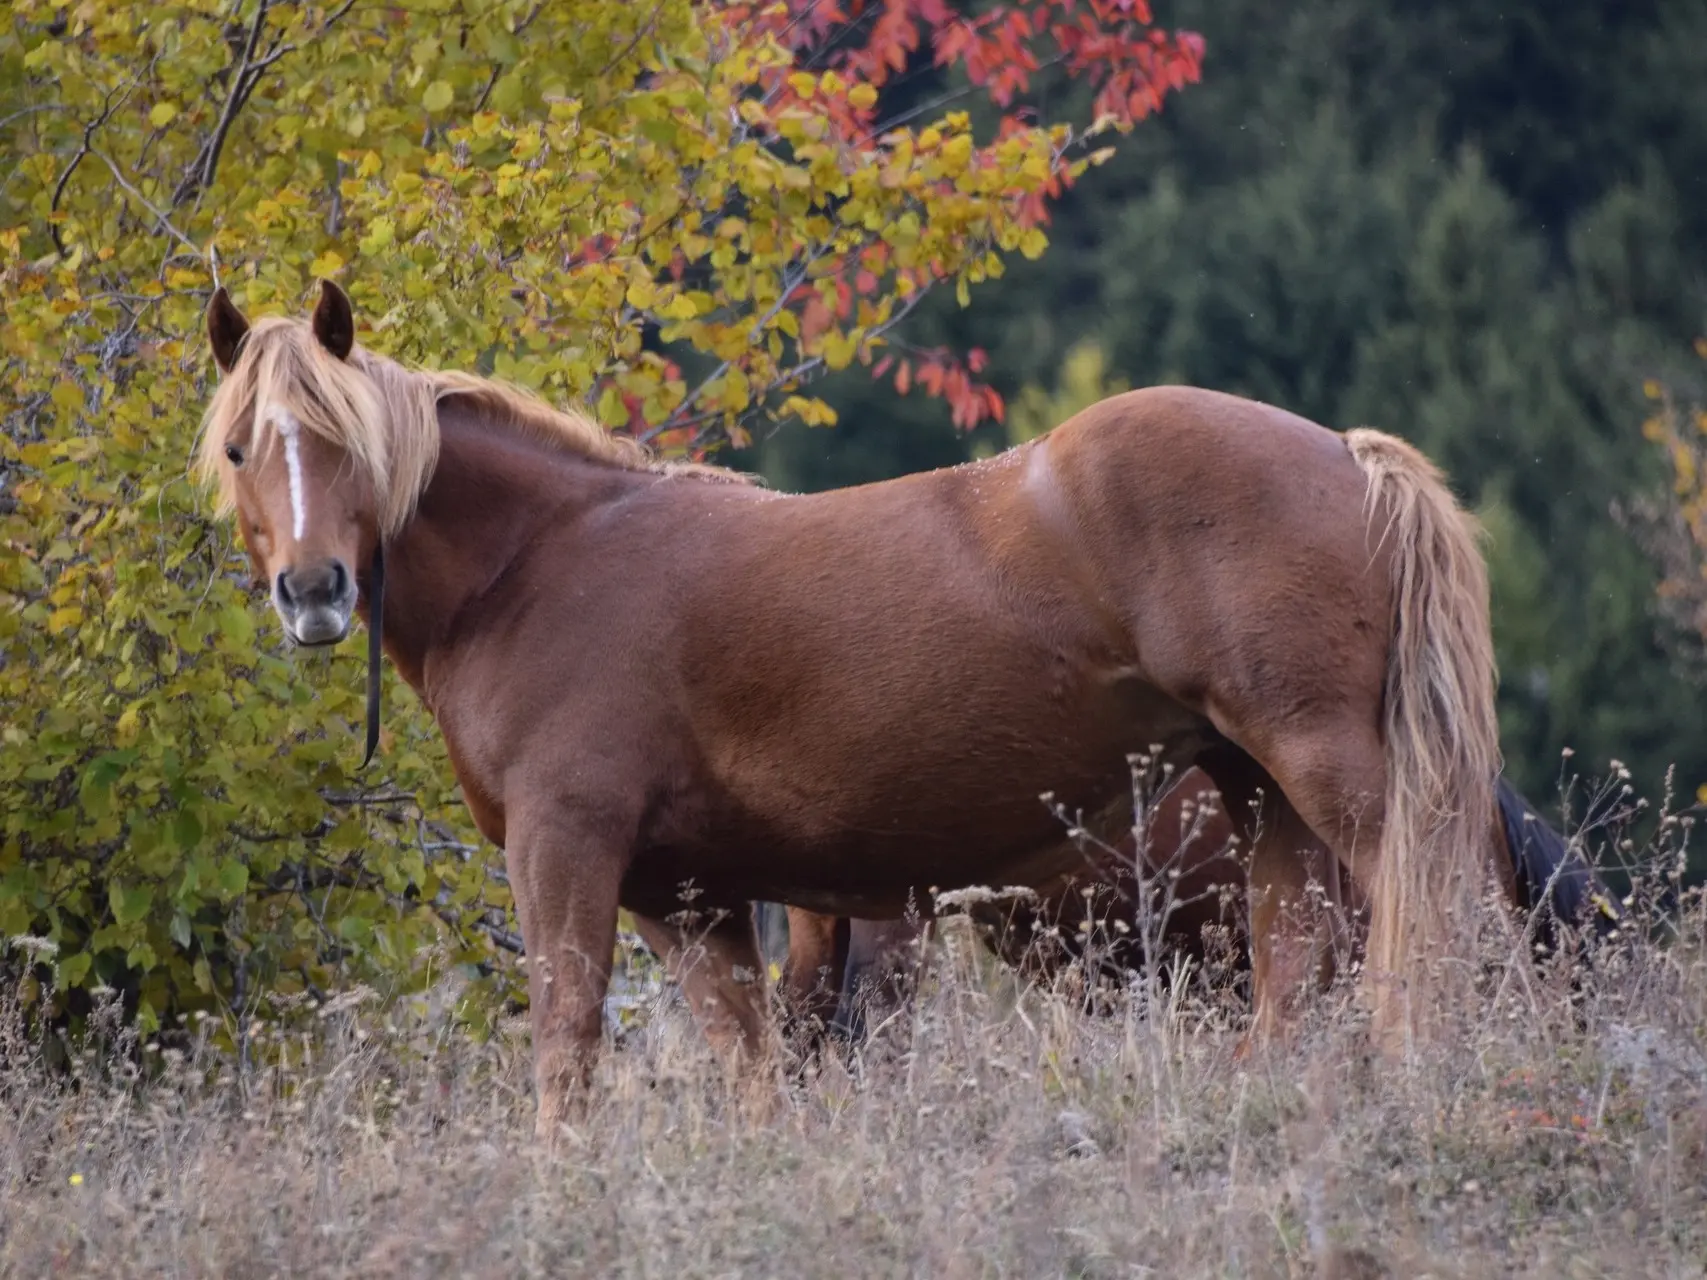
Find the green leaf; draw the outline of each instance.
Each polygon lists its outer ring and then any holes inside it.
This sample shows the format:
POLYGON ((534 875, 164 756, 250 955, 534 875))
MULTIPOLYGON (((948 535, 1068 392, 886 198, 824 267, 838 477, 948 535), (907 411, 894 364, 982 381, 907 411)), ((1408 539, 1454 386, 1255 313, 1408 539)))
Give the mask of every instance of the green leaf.
POLYGON ((201 821, 194 812, 188 809, 180 809, 174 818, 173 829, 173 837, 179 849, 185 852, 191 852, 198 848, 203 836, 203 827, 201 821))
POLYGON ((57 982, 61 989, 72 989, 82 987, 92 965, 92 957, 87 951, 80 951, 71 955, 62 957, 57 965, 57 982))
POLYGON ((337 931, 339 936, 346 941, 359 945, 367 943, 373 937, 373 928, 371 922, 358 915, 346 915, 340 920, 337 931))
POLYGON ((447 81, 440 79, 432 82, 422 96, 422 103, 429 112, 436 114, 442 113, 449 108, 454 100, 454 91, 447 81))
POLYGON ((234 649, 248 648, 254 641, 255 625, 249 609, 241 604, 235 603, 222 608, 217 616, 217 623, 221 633, 234 649))
POLYGON ((217 882, 222 893, 226 898, 236 897, 245 891, 249 882, 249 867, 244 863, 234 858, 222 864, 218 873, 217 882))
POLYGON ((124 886, 115 881, 109 884, 109 900, 115 922, 121 926, 131 925, 147 916, 153 900, 153 887, 149 885, 124 886))

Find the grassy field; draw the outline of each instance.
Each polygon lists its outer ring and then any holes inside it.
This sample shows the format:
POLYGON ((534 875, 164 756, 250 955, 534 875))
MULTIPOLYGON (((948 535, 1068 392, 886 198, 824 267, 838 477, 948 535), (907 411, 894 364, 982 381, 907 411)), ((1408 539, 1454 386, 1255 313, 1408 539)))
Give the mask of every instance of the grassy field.
POLYGON ((146 1081, 80 1067, 52 1077, 14 1018, 0 1048, 0 1274, 23 1276, 1145 1276, 1698 1276, 1707 1268, 1707 910, 1691 899, 1669 947, 1615 941, 1574 1001, 1566 974, 1495 965, 1484 1001, 1464 1014, 1444 1047, 1397 1066, 1370 1055, 1354 1001, 1328 998, 1290 1047, 1235 1062, 1238 1001, 1206 980, 1154 1007, 1139 989, 1110 1016, 1087 1016, 1069 990, 1020 990, 960 929, 945 928, 919 999, 852 1063, 841 1054, 804 1073, 756 1069, 730 1080, 708 1056, 679 1003, 663 992, 610 1050, 586 1118, 549 1154, 534 1143, 525 1024, 481 1044, 450 1030, 442 1014, 455 992, 406 1010, 351 996, 319 1010, 311 1029, 260 1030, 253 1060, 289 1063, 243 1071, 210 1050, 150 1056, 146 1081))

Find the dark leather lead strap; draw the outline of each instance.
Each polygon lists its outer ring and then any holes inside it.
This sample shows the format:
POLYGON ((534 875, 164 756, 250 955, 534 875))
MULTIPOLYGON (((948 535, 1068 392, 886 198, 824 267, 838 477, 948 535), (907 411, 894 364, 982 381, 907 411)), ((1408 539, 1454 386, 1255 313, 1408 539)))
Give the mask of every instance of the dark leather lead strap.
POLYGON ((376 545, 369 577, 369 658, 367 678, 366 729, 366 750, 361 768, 365 769, 374 756, 378 741, 380 725, 382 661, 382 629, 384 594, 383 543, 376 545))

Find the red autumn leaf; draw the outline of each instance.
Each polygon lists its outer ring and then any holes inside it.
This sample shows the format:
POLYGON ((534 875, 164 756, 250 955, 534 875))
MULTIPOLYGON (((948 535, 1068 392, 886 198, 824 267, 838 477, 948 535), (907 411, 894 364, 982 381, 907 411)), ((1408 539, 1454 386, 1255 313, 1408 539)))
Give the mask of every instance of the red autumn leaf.
MULTIPOLYGON (((1069 153, 1049 157, 1049 173, 1020 179, 997 167, 994 146, 1045 123, 1027 96, 1041 67, 1050 66, 1083 89, 1095 115, 1109 116, 1121 129, 1159 109, 1170 93, 1199 79, 1204 44, 1195 34, 1154 29, 1148 0, 1005 0, 978 13, 940 0, 707 0, 731 22, 765 31, 792 56, 763 72, 763 111, 752 127, 773 139, 780 135, 786 110, 816 118, 825 132, 813 136, 851 158, 891 147, 881 91, 911 64, 957 69, 997 111, 979 119, 979 140, 967 164, 973 172, 997 174, 1008 215, 1022 226, 1048 226, 1051 204, 1073 185, 1069 153), (837 73, 840 85, 794 79, 801 70, 837 73)), ((781 304, 794 314, 800 349, 855 321, 878 337, 885 327, 867 298, 904 298, 945 281, 962 269, 935 252, 897 267, 894 247, 880 237, 833 252, 809 282, 801 279, 781 304)), ((891 379, 898 395, 916 386, 948 403, 955 423, 964 428, 1006 416, 1002 396, 977 379, 990 367, 988 353, 935 351, 884 357, 869 364, 872 377, 891 379)), ((921 201, 954 192, 955 178, 929 182, 921 201)), ((684 267, 672 260, 670 274, 682 280, 684 267)))

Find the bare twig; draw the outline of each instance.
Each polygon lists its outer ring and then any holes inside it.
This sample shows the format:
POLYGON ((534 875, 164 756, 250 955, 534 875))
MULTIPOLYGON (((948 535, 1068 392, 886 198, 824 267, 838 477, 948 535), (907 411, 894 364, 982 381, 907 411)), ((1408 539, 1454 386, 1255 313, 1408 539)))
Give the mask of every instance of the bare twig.
MULTIPOLYGON (((490 74, 470 114, 478 114, 484 110, 491 94, 504 69, 502 64, 494 63, 490 74)), ((539 0, 530 11, 515 27, 511 34, 519 37, 537 18, 544 8, 544 0, 539 0)))
POLYGON ((125 177, 117 164, 102 152, 93 149, 89 152, 105 164, 121 187, 156 219, 159 229, 164 230, 186 247, 199 259, 203 256, 200 248, 172 223, 166 214, 155 206, 125 177))
POLYGON ((63 257, 67 252, 57 225, 51 215, 57 213, 60 201, 71 178, 83 160, 91 152, 93 135, 126 100, 137 82, 133 79, 123 90, 110 92, 104 102, 101 113, 86 126, 78 149, 58 179, 50 203, 49 231, 58 254, 63 257))
POLYGON ((70 110, 65 104, 43 104, 25 107, 0 118, 0 129, 23 117, 38 113, 70 110))
POLYGON ((321 792, 322 798, 331 804, 339 806, 373 806, 403 803, 413 803, 416 797, 410 793, 396 790, 367 793, 343 793, 327 790, 321 792))
POLYGON ((632 39, 608 61, 606 65, 592 78, 596 81, 602 79, 629 57, 647 35, 653 32, 663 7, 662 0, 653 7, 652 12, 637 30, 632 39))
POLYGON ((470 114, 478 114, 484 110, 488 100, 504 68, 502 64, 494 63, 487 80, 470 114))

